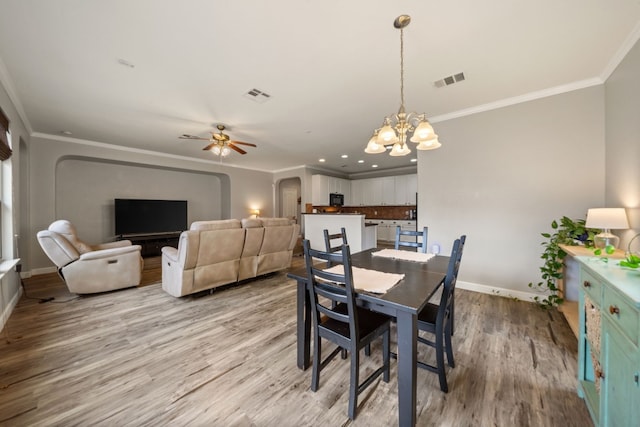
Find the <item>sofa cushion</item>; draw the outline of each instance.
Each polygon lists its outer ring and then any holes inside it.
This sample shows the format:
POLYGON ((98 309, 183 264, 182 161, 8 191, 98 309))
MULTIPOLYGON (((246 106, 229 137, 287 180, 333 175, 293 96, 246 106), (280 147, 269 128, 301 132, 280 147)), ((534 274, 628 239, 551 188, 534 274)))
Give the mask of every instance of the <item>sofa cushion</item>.
POLYGON ((229 219, 227 220, 220 220, 200 221, 196 221, 191 224, 190 230, 196 230, 200 231, 209 230, 215 230, 226 229, 241 228, 242 226, 241 221, 237 219, 229 219))
POLYGON ((281 226, 293 225, 296 222, 292 220, 287 218, 261 218, 262 223, 264 227, 281 226))
POLYGON ((243 229, 244 228, 254 228, 263 227, 263 223, 261 219, 257 218, 243 218, 241 221, 243 229))

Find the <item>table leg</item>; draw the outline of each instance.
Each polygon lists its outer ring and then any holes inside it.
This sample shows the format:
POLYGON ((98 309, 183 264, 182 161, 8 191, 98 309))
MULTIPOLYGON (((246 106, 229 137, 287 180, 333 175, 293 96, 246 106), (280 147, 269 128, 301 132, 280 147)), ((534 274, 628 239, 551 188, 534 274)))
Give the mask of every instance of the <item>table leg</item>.
POLYGON ((306 281, 297 281, 297 365, 300 369, 305 370, 310 366, 310 353, 311 319, 311 306, 306 287, 306 281))
POLYGON ((398 387, 399 426, 415 426, 416 422, 416 387, 417 367, 416 363, 417 341, 417 315, 405 312, 399 312, 397 316, 397 333, 398 387))

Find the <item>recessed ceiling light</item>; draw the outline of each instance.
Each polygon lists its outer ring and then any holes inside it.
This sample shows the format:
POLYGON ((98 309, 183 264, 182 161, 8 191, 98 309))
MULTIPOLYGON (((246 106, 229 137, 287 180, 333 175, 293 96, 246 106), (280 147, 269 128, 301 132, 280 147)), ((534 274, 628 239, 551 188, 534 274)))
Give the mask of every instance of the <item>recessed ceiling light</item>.
POLYGON ((359 162, 360 164, 365 162, 363 161, 365 160, 358 160, 358 164, 359 162))
POLYGON ((348 158, 348 155, 347 154, 343 154, 342 156, 341 154, 341 158, 348 158))
POLYGON ((373 164, 372 167, 372 168, 376 168, 379 166, 377 164, 373 164))
POLYGON ((66 135, 72 135, 72 132, 67 130, 64 130, 60 132, 63 134, 66 135))
POLYGON ((410 162, 417 162, 417 159, 416 158, 412 158, 411 160, 410 158, 410 162))
POLYGON ((319 161, 320 162, 322 163, 326 161, 324 158, 320 158, 319 161))

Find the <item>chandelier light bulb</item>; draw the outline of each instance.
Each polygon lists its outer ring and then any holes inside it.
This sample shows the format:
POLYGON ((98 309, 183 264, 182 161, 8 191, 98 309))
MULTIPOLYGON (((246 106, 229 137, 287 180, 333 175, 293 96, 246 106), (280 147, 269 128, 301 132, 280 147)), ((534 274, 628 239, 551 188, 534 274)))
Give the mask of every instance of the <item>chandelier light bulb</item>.
POLYGON ((408 147, 407 144, 403 144, 398 142, 399 143, 395 143, 390 151, 389 155, 394 156, 403 156, 407 155, 411 153, 411 151, 408 147))
POLYGON ((372 154, 376 154, 381 153, 386 151, 384 145, 380 144, 377 143, 378 137, 378 132, 376 131, 370 139, 364 151, 367 153, 372 154))
POLYGON ((431 150, 436 149, 441 147, 441 143, 437 140, 437 135, 434 136, 436 137, 432 139, 427 141, 423 141, 419 143, 416 147, 417 150, 431 150))

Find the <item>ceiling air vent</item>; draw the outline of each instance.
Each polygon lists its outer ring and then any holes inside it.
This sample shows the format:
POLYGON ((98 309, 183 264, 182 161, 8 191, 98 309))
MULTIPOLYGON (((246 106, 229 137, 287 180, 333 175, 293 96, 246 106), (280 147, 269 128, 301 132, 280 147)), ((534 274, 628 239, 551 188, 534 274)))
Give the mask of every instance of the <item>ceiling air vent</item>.
POLYGON ((270 99, 270 95, 260 90, 254 88, 250 90, 244 95, 244 96, 258 103, 263 103, 270 99))
POLYGON ((438 88, 451 85, 458 82, 464 81, 465 79, 464 73, 461 72, 444 78, 436 81, 435 80, 434 85, 438 88))

